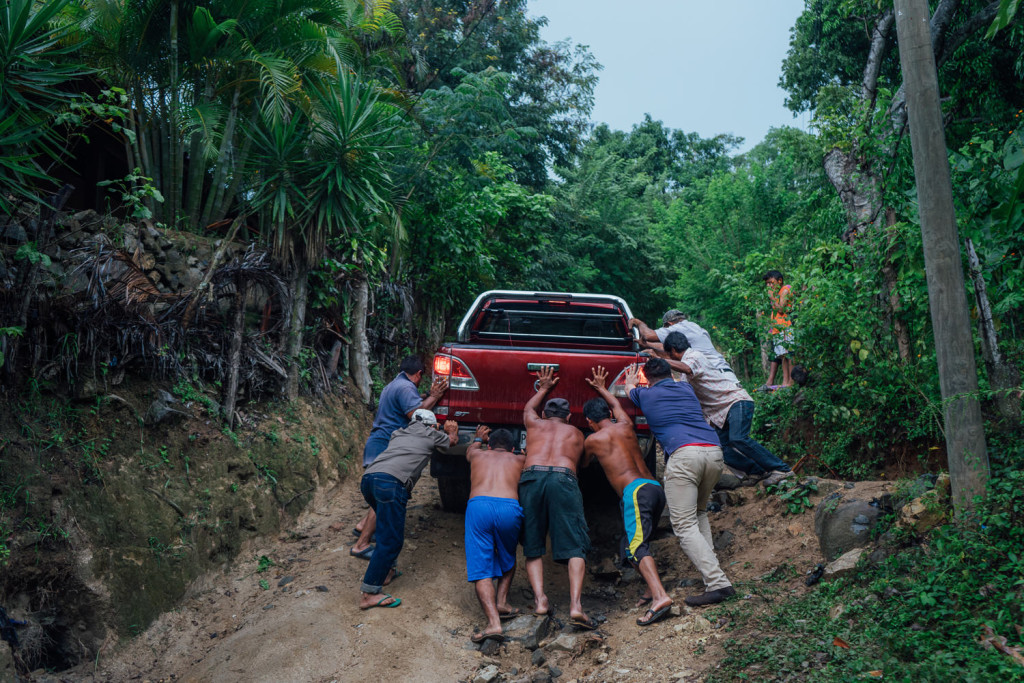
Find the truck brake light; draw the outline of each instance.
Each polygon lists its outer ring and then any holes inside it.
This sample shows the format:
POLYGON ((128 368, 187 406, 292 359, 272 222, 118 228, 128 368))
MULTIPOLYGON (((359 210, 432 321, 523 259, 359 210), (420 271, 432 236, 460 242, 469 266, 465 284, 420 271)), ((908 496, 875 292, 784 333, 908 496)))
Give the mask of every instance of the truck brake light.
POLYGON ((638 386, 648 387, 648 381, 643 370, 643 365, 634 363, 628 366, 621 371, 609 388, 612 394, 619 398, 623 398, 627 397, 625 378, 627 374, 631 369, 635 368, 639 371, 638 380, 638 386))
POLYGON ((463 361, 453 356, 439 354, 434 357, 433 368, 435 377, 449 377, 449 388, 460 390, 478 390, 479 386, 477 381, 463 361))

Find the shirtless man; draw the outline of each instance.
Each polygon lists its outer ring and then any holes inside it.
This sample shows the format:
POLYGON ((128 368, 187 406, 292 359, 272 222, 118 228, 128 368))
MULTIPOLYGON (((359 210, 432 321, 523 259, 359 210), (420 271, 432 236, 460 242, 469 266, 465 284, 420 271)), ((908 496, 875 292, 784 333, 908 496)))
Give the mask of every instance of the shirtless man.
POLYGON ((666 592, 659 578, 656 564, 649 551, 649 543, 666 504, 665 494, 659 482, 654 479, 643 460, 631 419, 619 402, 606 388, 607 370, 601 366, 592 369, 593 377, 585 380, 601 395, 584 404, 584 415, 593 433, 585 441, 586 458, 596 457, 604 470, 608 480, 619 496, 625 531, 622 555, 637 567, 647 584, 647 589, 637 606, 650 605, 643 617, 637 619, 637 624, 643 626, 653 624, 668 614, 673 602, 666 592))
POLYGON ((570 601, 570 621, 577 628, 591 630, 597 629, 597 623, 586 615, 582 608, 581 595, 585 569, 585 557, 590 548, 589 532, 583 511, 582 498, 576 476, 580 459, 583 454, 583 436, 579 429, 568 424, 570 409, 566 398, 553 398, 544 405, 544 418, 537 413, 548 392, 558 383, 553 367, 547 366, 538 371, 537 392, 524 407, 524 422, 527 432, 525 465, 519 485, 519 498, 524 509, 523 544, 527 573, 535 598, 534 612, 538 615, 548 615, 549 604, 543 585, 543 556, 546 551, 545 539, 550 531, 553 560, 568 565, 570 601))
POLYGON ((514 436, 506 429, 491 430, 483 424, 477 428, 475 437, 466 454, 471 470, 471 489, 465 517, 465 546, 468 580, 475 583, 476 594, 488 621, 487 628, 471 637, 472 641, 479 643, 489 638, 503 641, 501 621, 519 616, 520 611, 508 605, 508 594, 515 573, 516 551, 524 513, 518 501, 518 485, 526 455, 514 453, 514 436), (494 583, 497 578, 497 591, 494 583))

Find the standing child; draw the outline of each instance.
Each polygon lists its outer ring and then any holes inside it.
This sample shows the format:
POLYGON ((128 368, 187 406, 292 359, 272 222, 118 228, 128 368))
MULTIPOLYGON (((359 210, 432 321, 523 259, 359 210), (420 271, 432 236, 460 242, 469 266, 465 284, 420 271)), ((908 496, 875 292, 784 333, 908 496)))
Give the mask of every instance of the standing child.
POLYGON ((788 319, 793 307, 793 299, 790 285, 785 284, 783 274, 777 270, 771 270, 766 273, 763 279, 766 283, 772 308, 770 333, 775 357, 772 361, 766 385, 770 387, 774 385, 777 371, 781 365, 783 375, 782 386, 787 388, 793 384, 791 373, 792 366, 788 346, 792 345, 793 339, 792 322, 788 319))

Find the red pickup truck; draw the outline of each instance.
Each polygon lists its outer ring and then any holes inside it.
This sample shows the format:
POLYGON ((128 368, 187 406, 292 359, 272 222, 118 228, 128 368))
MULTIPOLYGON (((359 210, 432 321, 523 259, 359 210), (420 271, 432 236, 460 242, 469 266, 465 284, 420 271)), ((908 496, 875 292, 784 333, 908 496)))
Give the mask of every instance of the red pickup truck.
POLYGON ((547 398, 565 397, 571 405, 570 423, 589 433, 582 412, 583 403, 598 395, 584 380, 595 366, 605 366, 611 379, 609 389, 631 416, 648 466, 654 472, 655 443, 642 415, 625 394, 625 371, 640 360, 637 330, 628 326, 633 314, 622 299, 609 295, 495 290, 480 294, 459 325, 456 342, 443 345, 433 358, 433 375, 449 377, 450 389, 433 409, 439 420, 452 419, 459 423, 459 443, 446 453, 435 452, 431 462, 431 474, 437 479, 443 510, 460 511, 465 508, 469 492, 469 469, 464 453, 478 425, 508 429, 517 435, 521 449, 526 441, 522 417, 524 406, 536 391, 537 372, 543 366, 555 366, 560 379, 547 398))

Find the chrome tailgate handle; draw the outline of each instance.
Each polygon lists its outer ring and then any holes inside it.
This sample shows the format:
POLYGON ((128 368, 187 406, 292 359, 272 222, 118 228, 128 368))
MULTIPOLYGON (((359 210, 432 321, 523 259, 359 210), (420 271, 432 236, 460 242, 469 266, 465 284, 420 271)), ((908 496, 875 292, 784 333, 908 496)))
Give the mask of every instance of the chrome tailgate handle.
POLYGON ((527 370, 531 372, 538 371, 546 367, 551 367, 556 373, 559 369, 559 364, 555 363, 527 363, 527 370))

